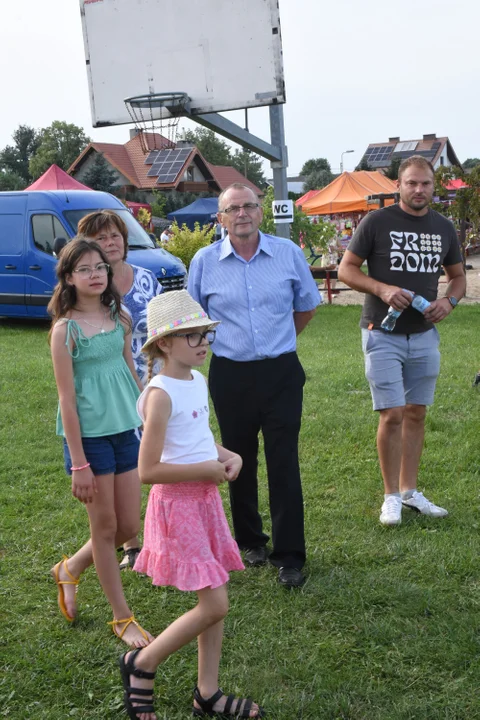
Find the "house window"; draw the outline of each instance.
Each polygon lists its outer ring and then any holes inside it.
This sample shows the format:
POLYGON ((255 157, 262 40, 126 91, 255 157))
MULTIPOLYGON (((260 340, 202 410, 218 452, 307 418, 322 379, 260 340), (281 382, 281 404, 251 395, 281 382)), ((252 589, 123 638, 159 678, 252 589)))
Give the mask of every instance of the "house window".
POLYGON ((190 182, 194 182, 194 169, 193 167, 189 167, 187 170, 187 180, 190 182))
POLYGON ((53 254, 53 245, 56 237, 69 237, 62 225, 55 216, 48 214, 42 214, 32 216, 32 235, 35 246, 40 250, 51 255, 53 254))
POLYGON ((440 165, 443 166, 444 164, 444 158, 442 155, 440 158, 440 165))

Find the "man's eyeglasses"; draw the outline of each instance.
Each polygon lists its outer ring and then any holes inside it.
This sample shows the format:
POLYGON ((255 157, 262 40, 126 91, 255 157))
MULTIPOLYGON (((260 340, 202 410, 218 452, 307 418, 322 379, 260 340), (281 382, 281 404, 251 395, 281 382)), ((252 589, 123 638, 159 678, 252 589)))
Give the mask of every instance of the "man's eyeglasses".
POLYGON ((207 339, 208 344, 212 344, 215 339, 216 334, 216 330, 212 329, 202 333, 198 332, 188 333, 180 334, 182 333, 169 334, 169 338, 170 337, 186 338, 188 343, 189 347, 194 348, 199 347, 204 339, 207 339))
POLYGON ((110 265, 106 263, 100 263, 93 267, 86 266, 82 266, 79 268, 72 271, 78 274, 82 279, 91 278, 94 273, 101 275, 105 275, 109 273, 110 265))
POLYGON ((242 210, 248 212, 252 212, 261 206, 259 203, 246 203, 242 205, 233 205, 226 208, 220 212, 228 214, 232 214, 236 215, 242 210))

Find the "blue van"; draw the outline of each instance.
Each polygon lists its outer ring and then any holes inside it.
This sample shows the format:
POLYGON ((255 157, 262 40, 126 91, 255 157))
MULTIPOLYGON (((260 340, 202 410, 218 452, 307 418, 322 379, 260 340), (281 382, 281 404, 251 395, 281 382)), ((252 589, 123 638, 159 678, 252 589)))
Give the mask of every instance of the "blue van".
POLYGON ((163 249, 158 247, 122 203, 115 197, 107 193, 95 191, 26 191, 17 192, 0 192, 0 316, 48 318, 46 308, 56 283, 55 269, 56 259, 52 251, 56 237, 70 239, 75 236, 79 220, 92 211, 110 209, 118 213, 126 223, 129 232, 128 241, 129 246, 128 261, 152 271, 166 290, 182 289, 185 285, 187 276, 186 269, 181 261, 163 249))

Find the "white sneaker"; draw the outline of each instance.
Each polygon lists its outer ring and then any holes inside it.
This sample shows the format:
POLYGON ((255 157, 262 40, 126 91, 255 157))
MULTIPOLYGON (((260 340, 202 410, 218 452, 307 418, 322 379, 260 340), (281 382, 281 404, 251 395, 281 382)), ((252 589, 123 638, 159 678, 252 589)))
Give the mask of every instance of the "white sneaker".
POLYGON ((402 501, 400 497, 392 496, 385 500, 381 507, 380 522, 381 524, 389 526, 393 525, 397 525, 401 523, 402 501))
POLYGON ((413 495, 411 498, 402 501, 403 505, 424 515, 437 518, 448 516, 448 511, 445 509, 438 506, 431 502, 424 496, 422 492, 414 491, 413 495))

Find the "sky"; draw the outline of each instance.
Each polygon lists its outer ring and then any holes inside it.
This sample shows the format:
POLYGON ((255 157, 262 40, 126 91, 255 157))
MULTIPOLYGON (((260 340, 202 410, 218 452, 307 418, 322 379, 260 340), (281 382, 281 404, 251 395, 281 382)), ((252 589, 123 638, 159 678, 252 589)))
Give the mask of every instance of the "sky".
MULTIPOLYGON (((390 136, 405 140, 421 138, 426 133, 448 136, 460 160, 480 156, 480 55, 478 44, 480 21, 480 0, 404 0, 400 3, 389 0, 347 0, 279 0, 287 100, 284 110, 290 176, 298 174, 304 162, 310 158, 327 157, 334 172, 339 172, 342 151, 355 150, 344 156, 344 170, 354 170, 370 142, 387 142, 390 136)), ((0 128, 0 149, 11 142, 11 134, 22 123, 39 129, 58 119, 81 126, 94 141, 123 143, 128 140, 128 126, 92 129, 82 31, 78 0, 17 0, 2 4, 0 24, 0 64, 2 68, 0 128)), ((249 110, 249 131, 270 142, 268 109, 260 108, 249 110)), ((229 118, 243 126, 243 112, 229 113, 229 118)), ((235 53, 242 52, 235 44, 235 30, 227 28, 235 53)), ((265 161, 265 175, 271 176, 269 162, 265 161)), ((182 119, 182 127, 197 127, 182 119)), ((181 42, 181 28, 174 29, 181 42)))

